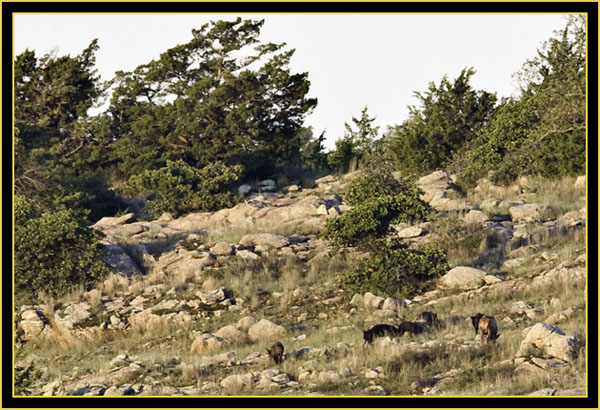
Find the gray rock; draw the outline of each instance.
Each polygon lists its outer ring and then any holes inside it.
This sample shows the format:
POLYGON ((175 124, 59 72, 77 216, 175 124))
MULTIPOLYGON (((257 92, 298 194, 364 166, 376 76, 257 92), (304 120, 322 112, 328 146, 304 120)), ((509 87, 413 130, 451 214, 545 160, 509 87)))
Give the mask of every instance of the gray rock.
POLYGON ((286 329, 282 326, 276 324, 266 319, 260 319, 257 323, 250 326, 248 330, 248 335, 252 341, 265 340, 274 340, 283 338, 286 334, 286 329))
POLYGON ((399 238, 403 239, 412 238, 418 237, 422 235, 424 231, 422 228, 415 226, 411 227, 410 227, 400 230, 397 234, 399 238))
POLYGON ((244 184, 239 187, 238 188, 238 194, 243 195, 245 195, 249 193, 252 189, 252 187, 251 186, 247 184, 244 184))
POLYGON ((102 259, 106 263, 118 274, 129 277, 136 275, 142 275, 141 271, 135 262, 120 245, 114 244, 105 245, 102 259))
POLYGON ((514 206, 509 208, 509 212, 513 221, 533 222, 541 220, 544 215, 545 214, 550 211, 549 207, 545 205, 537 203, 531 203, 518 206, 514 206))
POLYGON ((223 286, 218 288, 210 291, 200 293, 198 296, 200 297, 203 303, 210 304, 216 304, 222 301, 231 296, 231 291, 226 290, 223 286))
POLYGON ((379 309, 383 306, 384 300, 384 298, 374 295, 369 292, 365 293, 365 294, 363 298, 364 302, 364 306, 367 308, 375 309, 379 309))
POLYGON ((485 284, 484 278, 487 274, 481 270, 469 267, 460 266, 452 269, 445 275, 441 277, 438 283, 438 287, 450 289, 461 289, 466 290, 479 288, 485 284))
POLYGON ((134 213, 129 213, 119 217, 104 217, 99 220, 94 226, 99 225, 121 225, 129 223, 135 221, 135 217, 134 213))
POLYGON ((531 328, 521 343, 517 352, 516 357, 520 357, 532 355, 535 356, 548 356, 569 362, 578 357, 578 344, 576 338, 566 335, 557 327, 544 323, 538 323, 531 328))
POLYGON ((262 191, 273 192, 277 191, 277 184, 274 180, 270 179, 266 179, 259 182, 259 186, 262 191))
POLYGON ((212 247, 210 248, 210 252, 217 255, 232 255, 236 252, 233 246, 227 242, 222 241, 217 243, 212 247))
POLYGON ((243 259, 252 260, 259 260, 260 258, 260 256, 253 252, 246 250, 238 250, 235 255, 243 259))
POLYGON ((279 249, 290 245, 289 240, 285 236, 274 234, 264 233, 262 234, 248 234, 244 236, 240 239, 239 244, 245 246, 251 246, 264 245, 279 249))

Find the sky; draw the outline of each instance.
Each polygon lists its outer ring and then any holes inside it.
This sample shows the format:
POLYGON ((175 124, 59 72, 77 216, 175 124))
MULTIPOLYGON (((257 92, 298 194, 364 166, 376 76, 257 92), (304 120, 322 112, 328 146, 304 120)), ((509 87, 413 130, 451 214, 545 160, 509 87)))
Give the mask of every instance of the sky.
POLYGON ((100 47, 96 55, 96 65, 102 80, 110 80, 117 70, 129 71, 156 58, 167 49, 192 40, 191 30, 211 20, 232 20, 238 17, 265 20, 260 39, 265 42, 285 43, 296 51, 290 62, 291 72, 308 72, 311 85, 308 96, 318 98, 318 105, 306 119, 304 126, 312 126, 315 137, 325 130, 326 149, 333 149, 336 140, 345 134, 344 123, 352 124, 352 117, 359 118, 362 110, 368 106, 368 115, 377 117, 373 124, 380 127, 380 135, 390 126, 401 124, 408 116, 408 105, 419 105, 413 93, 426 91, 430 81, 438 84, 445 74, 451 81, 466 67, 473 67, 477 73, 471 79, 472 88, 498 93, 498 97, 516 95, 517 85, 513 77, 527 59, 533 58, 546 40, 566 24, 566 14, 352 14, 76 14, 14 14, 14 52, 16 56, 26 49, 35 50, 38 57, 58 47, 58 55, 77 56, 96 37, 100 47))

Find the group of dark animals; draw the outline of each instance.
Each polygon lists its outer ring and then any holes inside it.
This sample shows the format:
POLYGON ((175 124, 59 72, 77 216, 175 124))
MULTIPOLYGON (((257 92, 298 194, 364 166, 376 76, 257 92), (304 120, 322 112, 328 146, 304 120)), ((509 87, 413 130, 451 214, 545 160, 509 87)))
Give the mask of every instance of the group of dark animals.
MULTIPOLYGON (((362 332, 365 343, 371 344, 376 337, 383 337, 388 336, 392 337, 401 336, 408 332, 410 336, 422 333, 426 330, 440 324, 437 314, 433 312, 426 311, 419 314, 418 321, 414 322, 407 321, 403 322, 397 327, 386 324, 379 324, 374 326, 370 329, 362 332)), ((485 341, 494 343, 499 336, 497 325, 494 317, 478 313, 474 316, 470 317, 476 334, 480 333, 485 341)), ((277 364, 281 364, 284 356, 284 345, 280 342, 276 342, 270 349, 266 349, 271 359, 277 364)))
MULTIPOLYGON (((419 321, 413 322, 404 321, 397 327, 385 324, 380 324, 376 325, 370 329, 362 332, 366 344, 371 344, 376 337, 383 337, 388 336, 392 337, 401 336, 408 332, 410 336, 422 333, 427 329, 439 325, 439 321, 436 313, 426 311, 419 314, 419 321)), ((474 327, 476 335, 480 332, 483 338, 488 342, 494 342, 500 336, 497 332, 497 325, 494 317, 478 313, 470 319, 474 327)))

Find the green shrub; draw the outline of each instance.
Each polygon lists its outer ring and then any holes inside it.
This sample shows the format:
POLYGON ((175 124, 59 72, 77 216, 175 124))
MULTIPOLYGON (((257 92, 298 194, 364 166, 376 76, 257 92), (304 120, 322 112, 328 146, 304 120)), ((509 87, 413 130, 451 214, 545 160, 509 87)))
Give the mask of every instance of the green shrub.
POLYGON ((368 239, 383 236, 389 231, 389 224, 419 220, 425 220, 431 208, 419 198, 420 191, 413 185, 405 181, 399 183, 384 168, 371 171, 354 179, 349 185, 345 198, 353 207, 339 217, 330 219, 326 223, 324 236, 331 241, 333 246, 359 246, 368 239))
POLYGON ((240 197, 229 190, 242 174, 242 168, 236 165, 228 166, 221 162, 216 162, 201 169, 194 168, 182 161, 167 161, 166 166, 157 170, 146 170, 140 175, 132 177, 126 184, 124 190, 132 193, 151 192, 153 196, 146 206, 150 214, 156 217, 165 212, 170 212, 176 217, 186 213, 197 211, 204 212, 209 212, 232 206, 239 202, 240 197))
POLYGON ((53 196, 53 203, 55 207, 72 209, 80 216, 94 222, 105 216, 112 216, 121 210, 117 194, 114 190, 110 189, 102 176, 94 175, 83 175, 85 176, 67 177, 57 189, 53 196))
POLYGON ((380 240, 375 243, 370 256, 359 260, 350 269, 339 274, 337 278, 339 286, 350 292, 357 293, 371 292, 375 294, 387 297, 410 297, 424 288, 430 280, 446 273, 449 269, 445 253, 440 249, 427 247, 421 250, 410 249, 396 241, 385 242, 380 240))
POLYGON ((15 270, 14 274, 15 296, 17 303, 27 303, 37 300, 42 292, 51 296, 60 296, 79 286, 90 289, 110 271, 101 259, 101 253, 98 242, 101 234, 89 228, 80 220, 76 218, 73 210, 47 211, 43 212, 31 203, 27 198, 17 195, 15 199, 15 270))

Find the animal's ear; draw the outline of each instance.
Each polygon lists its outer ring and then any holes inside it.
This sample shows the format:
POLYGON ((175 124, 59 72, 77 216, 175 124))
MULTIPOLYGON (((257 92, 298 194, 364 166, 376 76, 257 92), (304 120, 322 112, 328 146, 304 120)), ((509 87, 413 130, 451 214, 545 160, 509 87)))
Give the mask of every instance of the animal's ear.
POLYGON ((266 349, 266 351, 270 354, 271 353, 270 349, 266 349))
POLYGON ((495 337, 495 339, 498 339, 501 334, 497 334, 495 337))

